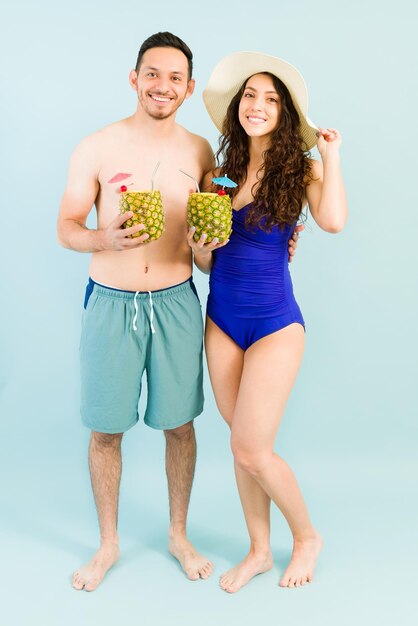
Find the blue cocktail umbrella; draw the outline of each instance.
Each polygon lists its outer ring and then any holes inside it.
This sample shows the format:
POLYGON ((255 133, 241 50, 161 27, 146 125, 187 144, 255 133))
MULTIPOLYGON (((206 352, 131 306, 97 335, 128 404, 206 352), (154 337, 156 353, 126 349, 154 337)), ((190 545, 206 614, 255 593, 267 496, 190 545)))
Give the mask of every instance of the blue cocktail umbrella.
POLYGON ((223 187, 227 187, 232 188, 237 187, 237 184, 230 179, 226 176, 222 176, 224 177, 213 178, 212 180, 215 184, 220 185, 223 187))

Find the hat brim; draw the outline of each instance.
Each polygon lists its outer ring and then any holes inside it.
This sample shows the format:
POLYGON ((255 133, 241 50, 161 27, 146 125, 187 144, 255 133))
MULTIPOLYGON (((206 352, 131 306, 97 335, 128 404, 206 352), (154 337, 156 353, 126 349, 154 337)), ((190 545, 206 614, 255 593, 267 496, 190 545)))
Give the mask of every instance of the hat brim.
POLYGON ((309 150, 316 145, 318 139, 317 134, 318 129, 312 121, 307 117, 308 97, 306 84, 301 74, 295 67, 283 60, 273 56, 255 52, 245 51, 231 54, 220 61, 213 70, 203 94, 203 100, 209 115, 217 128, 222 132, 223 124, 229 104, 246 79, 257 73, 268 72, 280 79, 288 89, 300 120, 300 133, 305 149, 309 150))

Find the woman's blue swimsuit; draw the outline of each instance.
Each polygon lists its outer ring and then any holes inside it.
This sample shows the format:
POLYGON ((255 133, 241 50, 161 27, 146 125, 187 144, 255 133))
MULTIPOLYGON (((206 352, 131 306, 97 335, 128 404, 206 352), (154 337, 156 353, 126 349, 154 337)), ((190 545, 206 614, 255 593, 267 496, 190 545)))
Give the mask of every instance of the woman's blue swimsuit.
POLYGON ((295 322, 304 326, 304 321, 298 305, 295 299, 288 264, 288 243, 295 227, 286 225, 282 231, 276 224, 269 234, 258 227, 247 229, 245 225, 246 212, 250 204, 237 211, 233 211, 232 233, 228 244, 214 251, 214 261, 210 276, 210 291, 207 304, 207 316, 237 344, 245 351, 258 340, 295 322))

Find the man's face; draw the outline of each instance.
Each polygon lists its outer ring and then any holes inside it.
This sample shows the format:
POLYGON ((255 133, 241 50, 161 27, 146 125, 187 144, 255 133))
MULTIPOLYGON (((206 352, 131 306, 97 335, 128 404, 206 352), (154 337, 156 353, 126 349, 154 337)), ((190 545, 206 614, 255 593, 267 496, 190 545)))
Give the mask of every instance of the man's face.
POLYGON ((195 83, 193 79, 188 80, 188 61, 186 57, 181 51, 174 48, 162 47, 148 49, 144 54, 137 72, 132 70, 130 76, 130 84, 137 92, 139 103, 142 110, 154 119, 165 119, 175 114, 180 105, 193 93, 195 83))

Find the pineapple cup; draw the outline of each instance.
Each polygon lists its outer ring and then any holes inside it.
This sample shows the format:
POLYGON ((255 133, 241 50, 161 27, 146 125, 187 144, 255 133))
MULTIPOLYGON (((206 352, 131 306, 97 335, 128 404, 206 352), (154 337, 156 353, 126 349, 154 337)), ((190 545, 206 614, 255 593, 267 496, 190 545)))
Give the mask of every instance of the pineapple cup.
POLYGON ((231 200, 228 195, 219 195, 215 193, 198 192, 190 194, 187 205, 188 215, 188 223, 196 228, 193 238, 197 242, 203 233, 207 234, 206 242, 211 242, 216 236, 220 243, 229 238, 232 230, 232 213, 231 200))
POLYGON ((121 192, 120 197, 120 213, 122 214, 131 211, 135 214, 122 225, 123 228, 131 227, 137 224, 145 224, 145 229, 131 235, 131 238, 139 237, 145 233, 149 233, 149 238, 144 241, 144 243, 159 239, 164 231, 164 214, 163 210, 161 192, 157 190, 153 191, 129 191, 121 192))

